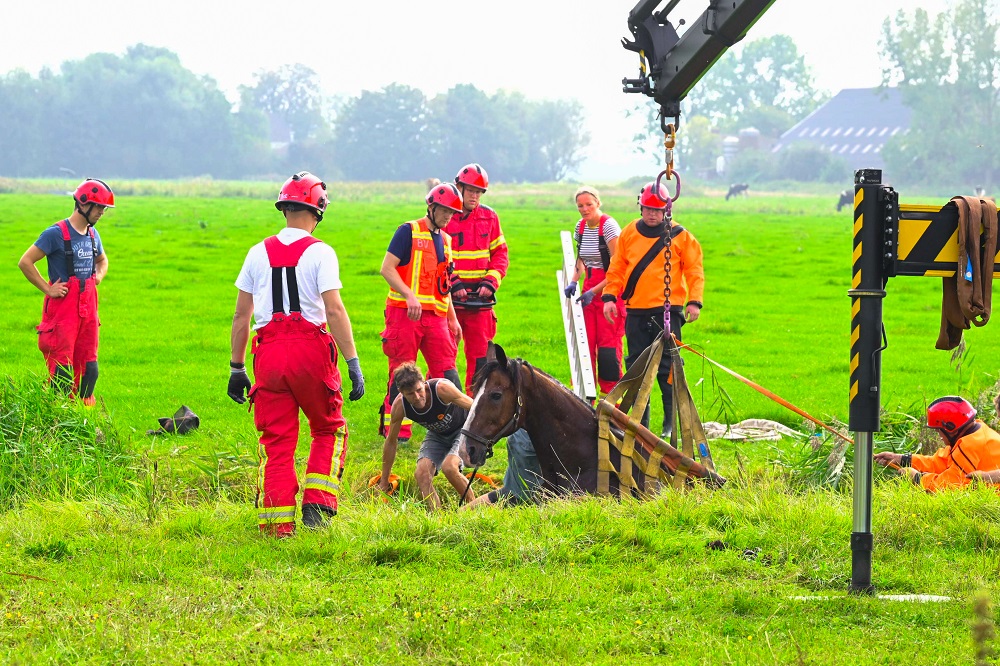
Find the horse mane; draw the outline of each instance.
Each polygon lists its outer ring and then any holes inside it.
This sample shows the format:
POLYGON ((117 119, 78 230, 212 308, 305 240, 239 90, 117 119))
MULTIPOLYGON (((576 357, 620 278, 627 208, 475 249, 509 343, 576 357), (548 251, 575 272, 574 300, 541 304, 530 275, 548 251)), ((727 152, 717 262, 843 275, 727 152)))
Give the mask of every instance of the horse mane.
MULTIPOLYGON (((550 380, 577 401, 588 408, 591 412, 596 414, 595 408, 587 401, 574 392, 553 376, 536 367, 518 356, 508 360, 507 370, 514 365, 511 377, 516 391, 520 381, 520 367, 525 367, 531 375, 538 374, 550 380)), ((477 392, 485 381, 486 377, 495 370, 501 368, 502 364, 495 359, 486 362, 475 374, 473 382, 473 393, 477 392)))

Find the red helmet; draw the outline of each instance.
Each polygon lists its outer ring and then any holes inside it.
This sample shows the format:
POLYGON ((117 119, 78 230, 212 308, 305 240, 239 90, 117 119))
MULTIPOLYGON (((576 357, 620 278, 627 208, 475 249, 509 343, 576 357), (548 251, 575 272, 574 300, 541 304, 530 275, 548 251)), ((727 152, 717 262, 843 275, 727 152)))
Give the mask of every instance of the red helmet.
POLYGON ((445 183, 434 187, 428 194, 426 198, 426 202, 429 206, 435 204, 448 208, 457 212, 462 212, 463 208, 463 200, 461 194, 455 184, 445 183))
POLYGON ((74 199, 78 205, 95 204, 109 208, 114 206, 114 195, 111 189, 104 181, 98 179, 88 178, 77 187, 74 193, 74 199))
POLYGON ((655 181, 649 183, 643 187, 638 197, 638 206, 669 211, 672 202, 666 191, 662 186, 658 188, 655 181))
POLYGON ((977 414, 976 409, 966 400, 957 396, 946 396, 935 400, 928 406, 927 415, 927 423, 928 427, 940 430, 948 434, 952 434, 962 430, 974 420, 977 414))
POLYGON ((455 178, 455 184, 461 184, 468 185, 479 188, 485 191, 488 187, 488 175, 485 169, 477 163, 470 163, 460 169, 455 178))
POLYGON ((281 188, 278 199, 275 203, 275 207, 279 210, 283 210, 284 205, 292 203, 300 204, 313 209, 321 221, 329 202, 326 192, 326 184, 314 175, 307 171, 297 173, 287 180, 281 188))

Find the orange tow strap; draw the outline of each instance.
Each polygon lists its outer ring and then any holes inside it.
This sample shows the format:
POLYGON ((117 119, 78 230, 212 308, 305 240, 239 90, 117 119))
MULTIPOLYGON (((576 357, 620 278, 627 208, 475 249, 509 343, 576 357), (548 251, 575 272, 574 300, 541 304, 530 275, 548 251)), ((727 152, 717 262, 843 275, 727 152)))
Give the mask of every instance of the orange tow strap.
POLYGON ((678 341, 676 345, 691 352, 719 368, 765 396, 796 413, 850 444, 854 444, 853 439, 843 434, 765 388, 746 378, 732 370, 709 358, 700 352, 685 344, 678 341))

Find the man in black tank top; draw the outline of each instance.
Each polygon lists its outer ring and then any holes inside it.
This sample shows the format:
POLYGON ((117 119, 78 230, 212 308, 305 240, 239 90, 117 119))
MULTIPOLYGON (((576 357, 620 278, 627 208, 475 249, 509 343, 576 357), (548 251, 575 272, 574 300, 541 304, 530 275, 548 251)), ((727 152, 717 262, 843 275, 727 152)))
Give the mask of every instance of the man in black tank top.
MULTIPOLYGON (((418 454, 415 477, 423 499, 427 502, 429 511, 441 509, 441 501, 433 486, 433 478, 440 469, 459 495, 465 492, 468 482, 461 472, 461 460, 458 454, 458 440, 473 400, 446 378, 425 380, 422 371, 411 361, 399 366, 393 373, 394 382, 400 393, 391 404, 389 428, 383 447, 382 468, 377 487, 389 494, 392 480, 391 470, 396 457, 399 433, 404 417, 426 428, 427 432, 418 454)), ((475 496, 470 488, 465 497, 466 502, 474 501, 475 496)))

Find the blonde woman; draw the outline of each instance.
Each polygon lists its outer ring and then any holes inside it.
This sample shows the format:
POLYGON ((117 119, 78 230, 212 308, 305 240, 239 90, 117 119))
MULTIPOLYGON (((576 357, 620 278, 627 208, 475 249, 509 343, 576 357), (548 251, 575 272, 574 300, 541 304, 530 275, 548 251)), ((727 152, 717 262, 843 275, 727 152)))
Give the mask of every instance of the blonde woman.
POLYGON ((617 245, 617 239, 621 232, 619 224, 610 216, 602 212, 599 192, 592 187, 582 186, 575 192, 575 200, 581 219, 577 222, 574 232, 577 249, 577 259, 571 281, 563 293, 568 298, 575 296, 578 288, 577 282, 583 277, 583 290, 577 300, 582 302, 591 358, 595 369, 595 375, 602 394, 608 393, 621 378, 625 313, 625 304, 619 300, 620 315, 611 324, 603 315, 603 305, 600 297, 606 283, 605 275, 617 245))

